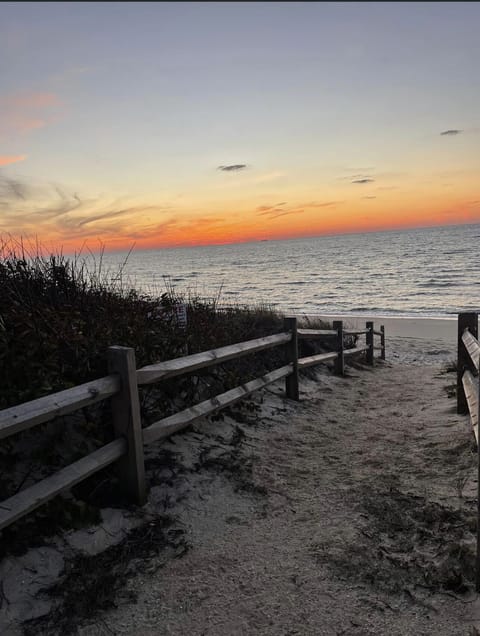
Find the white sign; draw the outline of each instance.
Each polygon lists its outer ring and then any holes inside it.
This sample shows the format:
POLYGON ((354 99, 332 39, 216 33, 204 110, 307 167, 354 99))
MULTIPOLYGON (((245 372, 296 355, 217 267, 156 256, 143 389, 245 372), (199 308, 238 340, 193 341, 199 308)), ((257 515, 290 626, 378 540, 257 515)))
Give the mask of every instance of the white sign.
POLYGON ((187 324, 187 308, 185 304, 178 304, 174 306, 173 310, 179 327, 186 330, 187 324))

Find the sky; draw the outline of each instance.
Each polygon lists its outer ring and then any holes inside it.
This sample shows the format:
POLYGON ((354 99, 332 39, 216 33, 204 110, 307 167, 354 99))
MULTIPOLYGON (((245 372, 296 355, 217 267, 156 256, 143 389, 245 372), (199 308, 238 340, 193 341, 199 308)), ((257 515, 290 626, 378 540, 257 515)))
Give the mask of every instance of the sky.
POLYGON ((34 238, 50 249, 69 251, 102 246, 107 250, 202 245, 340 233, 480 222, 480 3, 326 2, 115 2, 1 2, 0 7, 0 237, 34 238))

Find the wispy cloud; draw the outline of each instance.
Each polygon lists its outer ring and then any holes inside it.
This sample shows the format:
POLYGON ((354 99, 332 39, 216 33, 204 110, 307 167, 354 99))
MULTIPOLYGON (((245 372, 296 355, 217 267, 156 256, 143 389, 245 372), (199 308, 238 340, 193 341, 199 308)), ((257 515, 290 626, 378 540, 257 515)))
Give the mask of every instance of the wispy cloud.
POLYGON ((296 209, 279 211, 275 214, 271 214, 270 217, 271 219, 289 215, 296 215, 301 214, 305 212, 305 210, 301 208, 296 209))
POLYGON ((305 210, 301 208, 286 209, 278 208, 272 208, 272 209, 264 211, 258 213, 259 216, 265 216, 269 218, 269 219, 273 219, 278 217, 290 215, 295 214, 300 214, 305 212, 305 210))
POLYGON ((348 181, 353 184, 365 184, 372 183, 376 181, 401 180, 408 176, 408 172, 380 171, 374 171, 372 167, 370 170, 364 170, 360 171, 350 174, 346 174, 336 177, 336 180, 341 181, 348 181))
POLYGON ((159 239, 172 240, 172 235, 180 242, 186 237, 195 237, 197 233, 208 232, 228 221, 217 216, 200 216, 194 213, 184 213, 167 204, 135 203, 125 204, 125 199, 111 202, 100 199, 82 197, 77 193, 70 193, 58 185, 42 186, 32 183, 9 178, 0 172, 0 233, 31 238, 40 233, 49 240, 62 243, 97 240, 99 236, 104 241, 114 242, 130 240, 159 239))
POLYGON ((24 161, 27 157, 27 155, 0 155, 0 167, 19 162, 24 161))
POLYGON ((144 225, 138 228, 132 229, 125 233, 126 239, 140 240, 152 238, 159 239, 168 234, 174 233, 177 240, 181 237, 192 237, 200 232, 217 227, 225 223, 226 219, 219 217, 201 217, 182 219, 176 216, 171 216, 165 220, 157 223, 144 225))
POLYGON ((322 208, 336 206, 341 203, 343 203, 343 201, 336 201, 318 202, 312 201, 305 203, 299 204, 299 207, 310 208, 322 208))
POLYGON ((256 208, 257 216, 265 216, 271 219, 292 214, 299 214, 303 213, 309 209, 334 207, 343 202, 340 201, 333 201, 321 202, 311 201, 309 202, 301 203, 285 208, 287 203, 283 202, 272 205, 263 205, 256 208))
POLYGON ((350 182, 353 184, 364 184, 373 183, 375 180, 373 178, 369 177, 362 177, 364 178, 355 179, 350 182))
POLYGON ((267 212, 273 210, 277 209, 284 205, 286 205, 286 202, 282 202, 272 205, 264 205, 257 207, 256 211, 262 214, 267 212))
POLYGON ((232 164, 230 165, 226 165, 218 166, 218 170, 225 172, 235 172, 243 170, 248 166, 245 164, 232 164))
POLYGON ((6 177, 0 173, 0 205, 7 206, 12 203, 18 203, 18 200, 26 200, 30 193, 29 187, 24 183, 17 180, 6 177))
POLYGON ((450 129, 440 132, 440 135, 443 136, 454 136, 462 133, 463 131, 459 129, 450 129))
POLYGON ((363 196, 362 199, 367 199, 367 200, 371 199, 375 199, 378 198, 374 195, 370 195, 372 196, 363 196))
POLYGON ((338 177, 337 176, 337 180, 344 181, 356 182, 365 179, 372 179, 371 173, 363 172, 359 172, 353 174, 345 175, 338 177))
POLYGON ((258 211, 258 216, 265 216, 274 217, 286 214, 290 214, 294 213, 298 211, 298 209, 289 210, 283 209, 285 208, 277 207, 265 208, 265 206, 261 206, 261 207, 258 211))
POLYGON ((33 130, 41 128, 52 122, 58 114, 58 110, 63 104, 56 94, 49 92, 32 92, 30 93, 18 93, 4 96, 0 96, 0 138, 4 136, 15 134, 19 134, 23 135, 33 130))
POLYGON ((118 231, 118 219, 124 220, 124 228, 146 214, 148 206, 126 207, 104 203, 95 199, 82 198, 76 193, 69 193, 55 185, 48 187, 10 178, 0 173, 0 231, 18 235, 29 235, 39 233, 72 239, 90 236, 97 236, 102 233, 113 234, 118 231))

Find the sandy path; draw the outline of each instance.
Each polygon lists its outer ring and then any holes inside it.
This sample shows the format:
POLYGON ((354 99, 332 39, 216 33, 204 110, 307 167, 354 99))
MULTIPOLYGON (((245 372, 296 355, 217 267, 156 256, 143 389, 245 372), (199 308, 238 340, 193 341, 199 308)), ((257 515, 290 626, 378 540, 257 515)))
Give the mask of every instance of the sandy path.
MULTIPOLYGON (((157 572, 154 561, 129 580, 129 588, 139 593, 137 604, 125 603, 79 631, 83 634, 159 634, 224 636, 229 634, 302 635, 432 634, 449 636, 470 634, 473 594, 456 595, 462 584, 462 554, 472 555, 474 534, 466 529, 474 510, 474 456, 471 451, 472 438, 465 419, 455 415, 454 400, 448 398, 444 387, 454 381, 453 374, 441 375, 439 366, 385 363, 374 368, 349 369, 346 379, 322 373, 317 381, 303 380, 300 405, 283 400, 281 386, 265 393, 259 417, 239 425, 228 418, 208 429, 209 440, 225 440, 234 426, 245 432, 240 445, 242 461, 251 465, 255 493, 237 492, 228 474, 204 468, 185 476, 184 498, 175 505, 192 549, 182 558, 169 561, 157 572)), ((188 449, 205 437, 205 425, 200 436, 191 432, 166 444, 187 459, 188 449)), ((225 453, 224 445, 203 449, 203 454, 225 453)), ((151 498, 165 496, 153 489, 151 498)))

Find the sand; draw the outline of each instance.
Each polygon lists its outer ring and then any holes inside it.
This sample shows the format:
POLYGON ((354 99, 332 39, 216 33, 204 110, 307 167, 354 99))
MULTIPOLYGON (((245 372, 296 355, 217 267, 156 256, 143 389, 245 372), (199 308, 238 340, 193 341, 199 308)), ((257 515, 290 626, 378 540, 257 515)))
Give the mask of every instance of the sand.
MULTIPOLYGON (((74 616, 78 635, 120 634, 213 636, 262 634, 269 635, 466 635, 475 633, 477 601, 471 587, 476 487, 473 435, 468 418, 457 415, 450 389, 456 377, 444 369, 456 356, 456 326, 424 321, 416 325, 392 319, 385 323, 387 335, 387 361, 370 368, 358 363, 347 368, 346 378, 335 377, 324 367, 301 380, 301 402, 285 400, 280 382, 258 395, 250 407, 238 405, 222 419, 199 425, 147 451, 156 476, 144 514, 153 516, 167 509, 190 549, 179 558, 157 556, 132 562, 131 574, 115 608, 92 616, 74 616), (169 464, 152 461, 162 452, 169 464)), ((65 633, 59 621, 60 612, 35 625, 35 634, 65 633)))
POLYGON ((367 321, 373 321, 375 330, 379 330, 381 324, 385 327, 387 351, 387 356, 390 360, 429 365, 434 364, 436 365, 455 360, 457 355, 457 321, 453 319, 418 317, 414 318, 383 316, 354 316, 322 315, 321 318, 329 322, 333 320, 342 320, 345 328, 364 329, 367 321))

